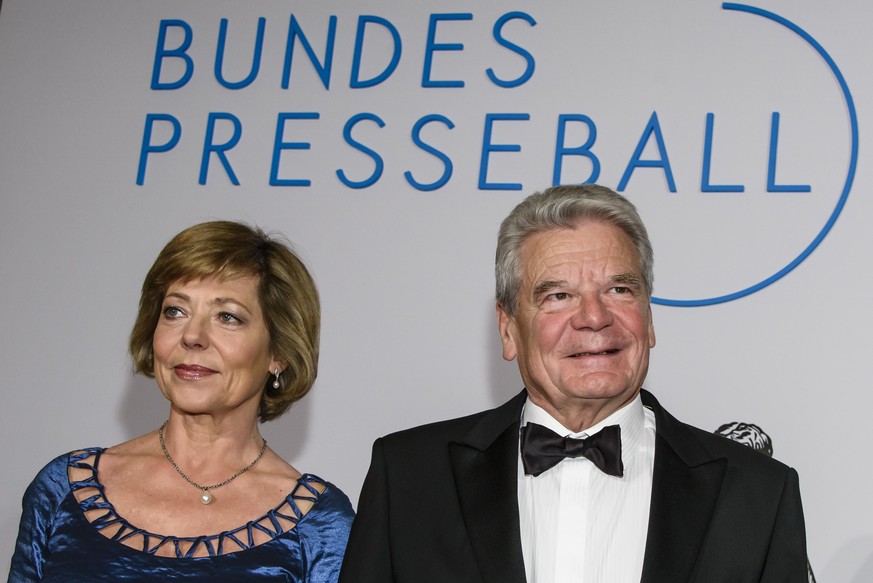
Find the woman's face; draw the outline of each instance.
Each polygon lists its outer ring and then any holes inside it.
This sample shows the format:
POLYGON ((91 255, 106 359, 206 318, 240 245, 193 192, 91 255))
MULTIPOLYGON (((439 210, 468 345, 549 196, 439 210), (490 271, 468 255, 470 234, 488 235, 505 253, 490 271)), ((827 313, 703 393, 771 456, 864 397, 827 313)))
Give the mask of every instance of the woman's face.
POLYGON ((153 338, 155 377, 162 392, 177 410, 185 413, 219 415, 238 410, 249 410, 256 418, 264 385, 270 372, 282 366, 271 355, 269 334, 258 298, 258 277, 249 276, 233 279, 220 279, 213 277, 188 281, 176 281, 168 287, 153 338))

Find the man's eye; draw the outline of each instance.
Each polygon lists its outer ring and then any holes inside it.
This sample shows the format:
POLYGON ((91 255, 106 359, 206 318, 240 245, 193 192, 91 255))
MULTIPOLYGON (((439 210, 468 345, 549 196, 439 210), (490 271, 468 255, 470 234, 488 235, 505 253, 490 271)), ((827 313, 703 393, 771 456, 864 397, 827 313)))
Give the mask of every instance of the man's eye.
POLYGON ((569 294, 566 292, 556 292, 548 295, 547 298, 548 300, 557 301, 561 301, 565 300, 569 298, 569 294))

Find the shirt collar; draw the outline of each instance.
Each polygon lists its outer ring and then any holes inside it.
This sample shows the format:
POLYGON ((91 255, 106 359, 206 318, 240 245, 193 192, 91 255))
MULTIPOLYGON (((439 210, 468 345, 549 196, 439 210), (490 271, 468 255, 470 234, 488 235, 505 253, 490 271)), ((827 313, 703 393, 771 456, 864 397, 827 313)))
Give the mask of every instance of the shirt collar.
POLYGON ((522 426, 530 422, 539 424, 546 427, 562 436, 567 436, 575 438, 583 438, 597 433, 606 426, 617 425, 621 426, 621 431, 623 458, 627 461, 627 457, 636 451, 642 439, 642 433, 650 425, 654 430, 654 420, 647 417, 639 392, 634 399, 596 424, 582 432, 573 432, 565 427, 541 407, 535 404, 528 397, 522 409, 521 422, 522 426))

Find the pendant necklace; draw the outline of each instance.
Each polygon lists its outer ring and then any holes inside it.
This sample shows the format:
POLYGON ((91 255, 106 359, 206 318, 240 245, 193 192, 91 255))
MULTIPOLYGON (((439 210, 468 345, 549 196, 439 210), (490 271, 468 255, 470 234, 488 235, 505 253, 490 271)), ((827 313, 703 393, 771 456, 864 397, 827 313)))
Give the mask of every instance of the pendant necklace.
POLYGON ((238 471, 229 478, 217 484, 206 486, 201 485, 189 478, 178 466, 172 458, 166 447, 163 435, 163 431, 168 421, 166 421, 159 427, 159 439, 161 447, 166 458, 179 475, 192 485, 201 491, 200 498, 200 502, 205 505, 209 505, 214 501, 214 497, 210 491, 228 484, 241 475, 249 470, 257 464, 262 457, 267 447, 267 441, 263 438, 263 444, 259 453, 253 461, 243 468, 238 471))

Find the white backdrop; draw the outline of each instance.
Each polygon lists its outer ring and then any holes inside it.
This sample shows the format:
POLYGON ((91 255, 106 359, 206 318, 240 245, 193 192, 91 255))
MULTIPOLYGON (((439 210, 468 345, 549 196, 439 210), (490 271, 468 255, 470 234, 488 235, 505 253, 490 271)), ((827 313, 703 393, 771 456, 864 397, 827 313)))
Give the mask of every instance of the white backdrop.
POLYGON ((799 469, 806 513, 810 558, 819 581, 867 583, 873 579, 873 515, 868 424, 873 397, 867 387, 873 305, 870 299, 873 234, 869 151, 853 138, 869 134, 873 102, 873 8, 865 1, 761 0, 751 8, 710 1, 405 2, 401 1, 232 1, 4 0, 0 18, 0 299, 5 308, 0 350, 4 471, 0 473, 0 564, 9 564, 24 487, 45 462, 70 448, 113 444, 157 428, 168 408, 150 379, 132 376, 125 348, 143 276, 166 240, 186 226, 215 217, 242 220, 287 234, 315 275, 323 301, 323 339, 319 378, 313 392, 286 416, 263 427, 270 445, 298 468, 331 479, 356 501, 373 439, 389 431, 498 405, 521 388, 514 364, 501 361, 493 311, 493 254, 498 223, 521 198, 552 183, 561 121, 565 129, 560 182, 596 181, 622 190, 638 205, 656 246, 656 297, 682 302, 739 295, 736 299, 696 307, 654 306, 657 341, 647 385, 676 416, 709 430, 731 420, 757 423, 773 438, 776 457, 799 469), (313 65, 299 39, 293 42, 289 82, 282 84, 292 15, 324 71, 313 65), (260 17, 264 31, 258 69, 251 68, 260 17), (205 142, 214 146, 201 181, 205 142), (755 293, 736 294, 788 272, 755 293), (218 49, 223 18, 227 22, 224 52, 218 49))

